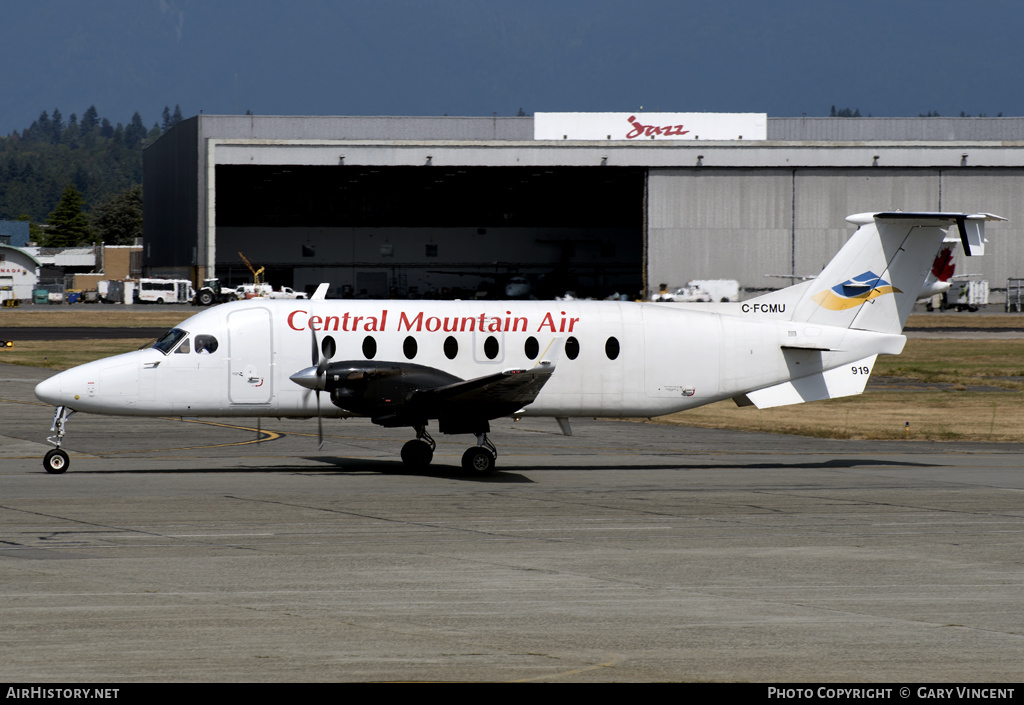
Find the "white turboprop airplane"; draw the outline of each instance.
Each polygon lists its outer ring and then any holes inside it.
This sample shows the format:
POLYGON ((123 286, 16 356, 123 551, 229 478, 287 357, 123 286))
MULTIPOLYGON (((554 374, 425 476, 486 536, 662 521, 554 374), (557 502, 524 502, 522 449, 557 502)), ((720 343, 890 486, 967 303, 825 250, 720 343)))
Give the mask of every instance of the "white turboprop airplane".
POLYGON ((594 301, 390 301, 326 300, 324 283, 310 301, 256 300, 226 303, 186 319, 149 348, 85 364, 49 378, 36 386, 36 397, 56 407, 45 467, 50 474, 66 472, 70 461, 61 446, 68 417, 76 412, 130 416, 303 417, 368 417, 381 426, 415 428, 416 437, 401 448, 406 465, 422 468, 431 461, 435 445, 426 429, 435 419, 442 434, 475 434, 477 442, 462 456, 465 469, 487 474, 495 469, 496 450, 487 437, 490 420, 502 417, 551 416, 569 436, 569 417, 652 417, 732 398, 739 404, 763 408, 862 393, 878 354, 900 354, 906 341, 901 332, 947 229, 956 224, 967 255, 983 254, 985 221, 1005 219, 990 214, 886 212, 858 214, 846 219, 860 227, 817 278, 741 303, 671 304, 594 301))

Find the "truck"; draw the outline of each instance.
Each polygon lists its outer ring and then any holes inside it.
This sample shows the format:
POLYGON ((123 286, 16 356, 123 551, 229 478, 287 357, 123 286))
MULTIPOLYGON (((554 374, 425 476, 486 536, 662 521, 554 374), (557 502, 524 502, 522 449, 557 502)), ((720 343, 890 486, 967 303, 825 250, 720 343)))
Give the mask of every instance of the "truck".
POLYGON ((289 287, 282 287, 277 291, 271 291, 270 298, 275 299, 308 299, 306 293, 302 292, 297 292, 289 287))
POLYGON ((305 299, 309 297, 303 292, 296 292, 290 287, 282 287, 278 290, 274 290, 272 286, 266 283, 262 283, 258 285, 252 284, 245 284, 241 285, 234 290, 238 299, 255 298, 288 299, 305 299))
POLYGON ((652 297, 653 301, 686 302, 734 302, 739 300, 740 286, 737 280, 717 279, 719 280, 690 280, 687 285, 670 292, 666 285, 662 285, 659 292, 652 297))
POLYGON ((965 277, 955 276, 951 286, 945 293, 944 309, 949 310, 954 309, 959 312, 966 311, 975 312, 989 304, 989 284, 987 280, 969 279, 965 277))
POLYGON ((235 300, 239 298, 235 290, 222 287, 220 280, 216 278, 204 280, 199 290, 192 299, 192 304, 195 305, 207 306, 235 300))

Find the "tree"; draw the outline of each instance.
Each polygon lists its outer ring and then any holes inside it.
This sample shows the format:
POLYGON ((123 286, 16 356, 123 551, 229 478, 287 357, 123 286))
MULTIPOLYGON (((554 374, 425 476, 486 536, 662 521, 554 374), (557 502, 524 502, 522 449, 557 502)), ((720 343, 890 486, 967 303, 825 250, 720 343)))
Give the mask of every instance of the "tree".
POLYGON ((85 201, 73 184, 69 183, 65 188, 62 196, 56 207, 47 220, 49 227, 45 235, 43 245, 49 247, 63 247, 85 245, 92 244, 94 237, 88 218, 83 211, 85 201))
POLYGON ((165 105, 162 114, 162 120, 160 124, 161 132, 165 133, 183 119, 181 110, 179 105, 176 104, 173 114, 170 110, 169 107, 165 105))
POLYGON ((98 127, 100 123, 98 112, 94 105, 91 105, 83 114, 80 124, 80 128, 83 133, 92 131, 98 127))
POLYGON ((52 134, 52 127, 48 112, 44 110, 37 120, 33 122, 32 126, 28 129, 26 137, 33 140, 46 142, 50 141, 52 134))
POLYGON ((140 114, 135 112, 128 127, 125 128, 124 135, 125 144, 128 148, 133 150, 139 146, 147 136, 147 130, 144 126, 140 114))
POLYGON ((61 113, 58 108, 55 108, 51 117, 51 125, 50 125, 52 132, 49 141, 55 144, 59 143, 64 127, 63 118, 61 113))
POLYGON ((121 192, 112 196, 95 208, 92 214, 93 227, 106 245, 134 245, 135 239, 142 236, 143 217, 142 204, 142 186, 137 184, 121 192))

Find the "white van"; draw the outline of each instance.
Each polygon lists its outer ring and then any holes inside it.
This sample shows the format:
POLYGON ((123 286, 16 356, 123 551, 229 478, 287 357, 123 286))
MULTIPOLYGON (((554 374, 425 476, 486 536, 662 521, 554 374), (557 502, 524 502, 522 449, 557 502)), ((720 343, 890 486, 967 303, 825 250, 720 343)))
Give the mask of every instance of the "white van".
POLYGON ((136 289, 134 299, 139 302, 158 303, 190 303, 195 293, 190 280, 178 279, 168 279, 140 278, 136 289))

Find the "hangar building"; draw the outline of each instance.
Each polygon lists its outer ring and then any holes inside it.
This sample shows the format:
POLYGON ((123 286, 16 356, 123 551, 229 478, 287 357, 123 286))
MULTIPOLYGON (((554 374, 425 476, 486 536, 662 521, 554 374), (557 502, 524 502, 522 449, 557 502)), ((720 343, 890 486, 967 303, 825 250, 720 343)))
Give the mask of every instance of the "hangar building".
MULTIPOLYGON (((270 284, 310 290, 322 281, 332 282, 332 295, 464 297, 518 275, 528 278, 541 298, 571 290, 582 296, 635 295, 692 279, 735 278, 750 292, 786 286, 788 280, 765 275, 816 275, 854 230, 844 219, 851 213, 896 209, 992 212, 1010 220, 989 225, 987 257, 971 260, 957 252, 957 273, 980 275, 997 293, 1010 277, 1024 277, 1024 118, 771 118, 753 113, 736 129, 695 128, 671 138, 710 114, 623 113, 539 114, 533 117, 360 117, 196 116, 179 123, 144 151, 144 267, 150 275, 200 279, 215 276, 232 285, 252 278, 239 253, 264 270, 270 284)), ((729 125, 727 116, 717 115, 714 125, 729 125)))

